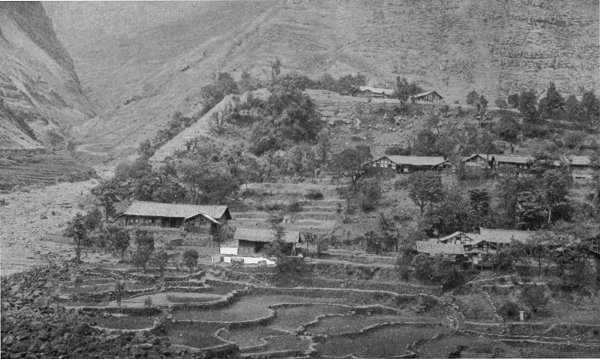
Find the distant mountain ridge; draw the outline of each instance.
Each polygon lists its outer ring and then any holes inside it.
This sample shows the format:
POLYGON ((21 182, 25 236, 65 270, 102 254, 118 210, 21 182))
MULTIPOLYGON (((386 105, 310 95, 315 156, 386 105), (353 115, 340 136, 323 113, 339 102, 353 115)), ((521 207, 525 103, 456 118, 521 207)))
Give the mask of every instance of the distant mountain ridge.
POLYGON ((45 3, 59 35, 72 55, 86 93, 102 110, 99 116, 76 128, 76 133, 85 144, 81 149, 94 153, 111 153, 112 157, 133 153, 140 142, 153 136, 176 110, 191 116, 201 110, 199 91, 218 72, 229 72, 238 78, 243 71, 266 80, 270 75, 270 62, 281 58, 283 72, 295 71, 315 77, 328 73, 336 77, 359 72, 368 76, 370 85, 392 86, 396 76, 402 76, 426 89, 437 90, 448 102, 463 101, 468 91, 477 90, 493 102, 496 97, 531 88, 541 94, 551 80, 566 94, 581 94, 580 88, 599 89, 598 59, 600 55, 598 0, 565 1, 553 0, 492 0, 356 1, 332 0, 325 1, 217 2, 175 3, 45 3))
POLYGON ((51 20, 47 16, 43 6, 38 2, 0 2, 0 148, 29 149, 59 144, 68 136, 69 128, 94 116, 93 107, 81 91, 79 79, 75 71, 73 61, 54 33, 51 20))

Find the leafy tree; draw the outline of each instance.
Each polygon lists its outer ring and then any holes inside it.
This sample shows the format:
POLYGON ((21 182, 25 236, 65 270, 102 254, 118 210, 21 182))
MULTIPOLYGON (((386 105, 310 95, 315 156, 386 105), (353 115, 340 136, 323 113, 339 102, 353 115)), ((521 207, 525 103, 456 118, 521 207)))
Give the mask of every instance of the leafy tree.
POLYGON ((148 159, 154 155, 156 149, 155 148, 152 144, 151 140, 147 139, 139 144, 139 146, 137 152, 142 158, 148 158, 148 159))
POLYGON ((120 253, 121 261, 123 261, 125 252, 130 244, 130 238, 129 231, 123 227, 112 223, 106 225, 102 234, 105 238, 109 244, 111 248, 120 253))
POLYGON ((414 82, 408 83, 407 78, 396 77, 396 85, 395 94, 397 98, 403 101, 407 101, 409 97, 424 92, 424 90, 414 82))
POLYGON ((146 230, 136 229, 134 233, 135 242, 136 246, 136 250, 133 255, 133 261, 138 270, 141 266, 145 272, 146 266, 151 257, 154 250, 154 237, 146 230))
POLYGON ((352 182, 352 185, 355 186, 358 180, 364 172, 363 167, 364 163, 372 159, 372 156, 369 149, 364 147, 357 147, 353 149, 351 148, 346 149, 341 152, 334 155, 331 162, 330 166, 337 174, 337 176, 349 178, 352 182))
POLYGON ((317 142, 317 158, 320 164, 321 168, 324 168, 328 162, 330 157, 332 146, 330 139, 330 135, 322 130, 318 135, 317 142))
POLYGON ((539 115, 537 108, 537 96, 533 90, 523 91, 519 96, 519 100, 518 109, 527 122, 534 123, 538 121, 539 115))
POLYGON ((419 131, 413 145, 412 152, 415 154, 427 156, 433 156, 440 155, 437 144, 438 138, 439 136, 429 129, 427 128, 419 131))
POLYGON ((557 170, 549 170, 544 173, 542 180, 542 184, 545 191, 547 206, 548 204, 548 223, 551 223, 554 208, 566 202, 565 198, 568 194, 571 181, 571 177, 567 174, 565 174, 557 170))
POLYGON ((416 172, 411 174, 408 180, 408 186, 409 196, 414 203, 419 207, 422 215, 423 215, 427 205, 431 203, 438 203, 443 199, 444 191, 444 187, 440 175, 434 172, 428 172, 416 172))
POLYGON ((519 204, 518 200, 521 193, 527 191, 532 191, 536 189, 538 185, 536 179, 529 177, 506 177, 499 180, 496 186, 495 192, 495 196, 498 200, 496 212, 500 214, 500 221, 505 228, 509 227, 513 228, 517 225, 519 221, 517 213, 519 204))
POLYGON ((398 252, 398 246, 399 230, 394 222, 391 218, 386 217, 384 213, 381 211, 379 221, 379 231, 381 236, 383 240, 385 252, 394 249, 398 252))
POLYGON ((535 285, 531 285, 525 287, 522 291, 522 299, 527 306, 535 313, 540 309, 546 306, 550 299, 545 293, 543 287, 535 285))
POLYGON ((414 267, 414 271, 415 277, 419 280, 423 282, 430 282, 433 278, 434 269, 433 264, 434 264, 427 254, 420 253, 413 258, 412 265, 414 267))
POLYGON ((107 219, 112 218, 116 215, 116 211, 114 205, 119 199, 119 194, 118 181, 114 178, 106 181, 101 182, 98 186, 94 187, 91 192, 95 197, 95 202, 104 209, 105 218, 107 219))
POLYGON ((410 155, 411 153, 411 149, 409 148, 405 148, 401 146, 393 146, 391 147, 387 147, 385 150, 385 154, 388 155, 410 155))
POLYGON ((505 99, 502 97, 498 97, 495 101, 495 103, 496 107, 501 108, 506 108, 508 105, 506 99, 505 99))
POLYGON ((581 105, 582 121, 591 125, 597 125, 600 121, 600 99, 595 95, 593 91, 588 91, 583 94, 581 105))
POLYGON ((100 227, 102 222, 102 213, 101 213, 99 208, 95 206, 94 206, 92 210, 87 213, 84 217, 84 224, 88 232, 90 232, 100 227))
POLYGON ((277 57, 275 60, 270 63, 271 71, 272 82, 276 82, 275 81, 277 77, 281 72, 281 67, 282 63, 280 58, 277 57))
POLYGON ((517 226, 520 227, 531 230, 536 230, 542 227, 549 215, 544 194, 539 189, 534 189, 532 190, 523 190, 517 194, 516 203, 516 211, 517 226))
POLYGON ((380 254, 385 250, 385 239, 380 235, 373 231, 368 231, 370 232, 365 233, 363 237, 366 244, 366 249, 367 253, 371 253, 380 254))
POLYGON ((470 212, 475 219, 477 226, 483 226, 490 213, 490 196, 487 190, 483 189, 474 189, 469 191, 469 198, 470 212))
POLYGON ((376 207, 378 202, 381 198, 382 194, 381 187, 377 180, 367 180, 359 183, 353 187, 356 191, 356 195, 361 209, 366 212, 373 211, 376 207))
POLYGON ((539 104, 539 113, 542 118, 556 118, 563 113, 565 104, 564 98, 562 96, 557 90, 555 84, 551 81, 546 92, 546 96, 540 99, 539 104))
POLYGON ((565 110, 568 120, 573 121, 577 121, 580 119, 581 113, 581 106, 579 101, 576 96, 572 94, 572 95, 569 96, 565 102, 565 110))
POLYGON ((472 105, 476 104, 479 100, 480 99, 480 95, 474 90, 467 94, 466 101, 467 104, 472 105))
POLYGON ((510 94, 507 100, 509 106, 513 108, 517 108, 519 105, 519 95, 517 94, 510 94))
POLYGON ((114 290, 116 302, 119 308, 121 308, 121 303, 124 293, 125 287, 125 283, 121 281, 117 281, 115 284, 115 290, 114 290))
POLYGON ((469 203, 462 195, 458 189, 451 189, 444 192, 440 200, 430 206, 423 219, 424 230, 431 236, 445 235, 453 233, 457 231, 469 232, 474 229, 476 221, 469 210, 469 203))
POLYGON ((160 272, 161 278, 164 278, 164 274, 165 270, 168 265, 170 258, 166 250, 162 249, 161 249, 154 254, 153 261, 154 266, 158 267, 160 272))
POLYGON ((183 261, 186 266, 190 269, 190 273, 193 273, 193 268, 197 265, 198 261, 199 255, 197 251, 193 249, 187 249, 183 254, 183 261))
POLYGON ((202 87, 201 92, 201 96, 203 100, 204 104, 204 108, 203 112, 206 112, 220 102, 226 95, 239 93, 239 89, 237 84, 229 73, 219 73, 213 83, 202 87))
POLYGON ((75 249, 76 253, 76 257, 75 259, 77 263, 81 263, 81 255, 82 247, 88 244, 88 231, 85 224, 85 218, 78 212, 75 217, 68 223, 65 232, 65 236, 69 238, 73 238, 75 242, 76 247, 75 249))

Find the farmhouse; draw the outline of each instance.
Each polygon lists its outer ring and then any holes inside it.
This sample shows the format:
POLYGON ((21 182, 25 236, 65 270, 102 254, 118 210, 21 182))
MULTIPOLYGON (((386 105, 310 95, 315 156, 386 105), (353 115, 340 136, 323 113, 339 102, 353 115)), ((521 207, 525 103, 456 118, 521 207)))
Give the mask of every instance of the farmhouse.
POLYGON ((448 161, 442 157, 420 156, 410 156, 386 155, 367 163, 363 166, 374 168, 389 168, 394 169, 399 173, 408 173, 416 171, 436 170, 440 170, 448 165, 448 161))
POLYGON ((125 225, 135 225, 179 228, 183 227, 194 232, 199 232, 206 228, 215 229, 220 225, 232 218, 227 206, 223 205, 202 205, 180 204, 161 203, 140 201, 134 201, 124 214, 125 221, 125 225))
POLYGON ((499 248, 503 246, 508 246, 514 241, 522 243, 527 243, 531 237, 534 232, 528 231, 516 230, 496 229, 480 228, 480 234, 467 234, 471 237, 476 241, 484 241, 498 246, 499 248))
POLYGON ((462 161, 467 167, 491 168, 495 172, 497 171, 502 172, 508 170, 520 173, 525 173, 531 170, 534 159, 533 157, 525 156, 511 156, 499 154, 475 154, 468 157, 463 158, 462 161))
POLYGON ((415 242, 416 246, 417 252, 420 253, 426 254, 432 257, 439 255, 447 257, 451 257, 453 260, 457 260, 466 255, 463 245, 459 244, 439 243, 435 240, 419 241, 415 242))
MULTIPOLYGON (((233 241, 221 246, 221 255, 228 255, 243 256, 264 255, 264 248, 276 239, 276 231, 268 229, 246 228, 237 228, 234 234, 233 241)), ((286 231, 283 235, 282 240, 285 246, 284 253, 291 254, 295 244, 300 242, 300 233, 296 231, 286 231)))
POLYGON ((438 102, 442 100, 444 98, 435 91, 428 91, 426 92, 414 95, 409 97, 409 100, 414 101, 438 102))
POLYGON ((571 156, 567 158, 573 179, 580 180, 587 180, 592 179, 593 175, 593 171, 591 158, 587 156, 571 156))
POLYGON ((379 98, 392 98, 394 94, 394 90, 365 86, 360 86, 357 93, 356 94, 362 97, 379 98))

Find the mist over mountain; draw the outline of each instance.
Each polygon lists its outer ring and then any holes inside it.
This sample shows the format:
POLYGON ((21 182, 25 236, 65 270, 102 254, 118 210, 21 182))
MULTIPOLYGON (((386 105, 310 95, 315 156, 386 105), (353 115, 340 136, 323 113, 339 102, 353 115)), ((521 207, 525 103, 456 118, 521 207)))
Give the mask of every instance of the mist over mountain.
POLYGON ((94 109, 83 93, 71 57, 54 33, 51 21, 48 17, 41 3, 31 2, 1 2, 0 8, 0 148, 39 148, 64 142, 69 135, 69 128, 94 116, 94 109))
POLYGON ((540 94, 552 80, 566 94, 581 94, 583 88, 598 89, 598 1, 521 1, 471 0, 451 1, 429 0, 400 2, 344 1, 211 2, 169 3, 165 2, 45 3, 58 35, 72 56, 85 93, 98 109, 98 116, 77 127, 74 133, 84 142, 82 150, 94 153, 132 153, 140 142, 153 136, 176 110, 191 116, 201 109, 200 88, 209 82, 216 72, 230 72, 237 78, 245 71, 265 81, 270 74, 270 62, 281 58, 283 72, 295 71, 315 77, 328 73, 334 76, 359 73, 366 75, 371 85, 392 86, 397 76, 402 76, 426 89, 435 89, 450 102, 462 101, 470 90, 476 90, 491 99, 525 89, 534 89, 540 94))

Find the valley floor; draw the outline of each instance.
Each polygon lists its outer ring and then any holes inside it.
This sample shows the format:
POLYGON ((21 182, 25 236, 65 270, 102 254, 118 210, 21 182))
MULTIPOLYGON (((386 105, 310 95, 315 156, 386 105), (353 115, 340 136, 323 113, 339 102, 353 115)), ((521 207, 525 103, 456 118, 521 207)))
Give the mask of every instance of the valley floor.
POLYGON ((62 183, 45 187, 26 189, 5 194, 0 194, 0 203, 7 203, 0 206, 0 242, 1 260, 0 265, 2 276, 26 270, 37 265, 73 257, 73 247, 67 239, 63 239, 61 235, 66 223, 78 212, 85 212, 81 207, 86 203, 90 190, 99 183, 93 179, 88 181, 71 183, 62 183))

